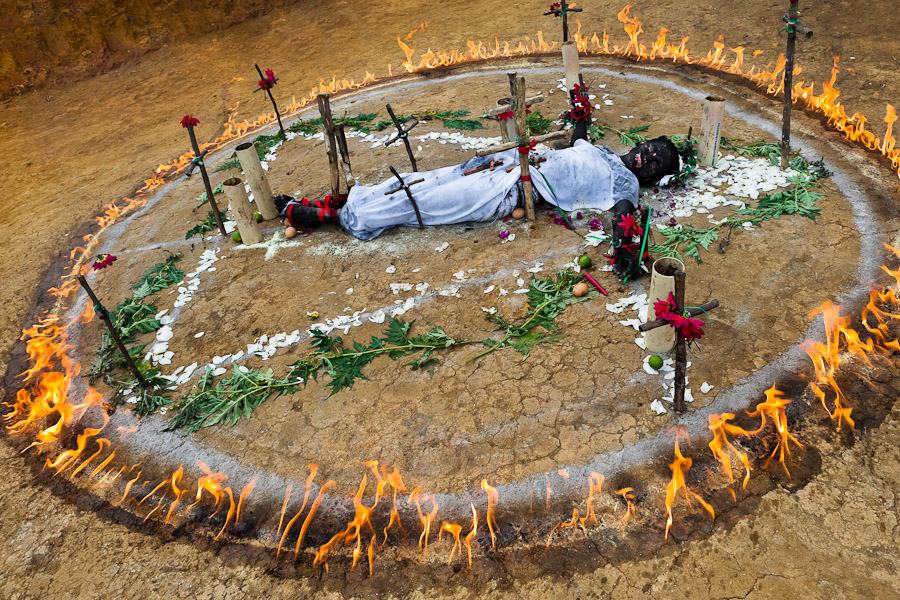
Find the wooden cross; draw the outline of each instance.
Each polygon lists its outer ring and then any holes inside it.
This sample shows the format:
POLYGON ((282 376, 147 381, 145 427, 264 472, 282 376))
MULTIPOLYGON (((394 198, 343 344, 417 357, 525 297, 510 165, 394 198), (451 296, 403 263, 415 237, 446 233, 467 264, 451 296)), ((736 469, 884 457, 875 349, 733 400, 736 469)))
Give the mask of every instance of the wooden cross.
POLYGON ((417 119, 413 119, 411 123, 405 128, 402 125, 394 113, 389 103, 386 107, 387 111, 397 130, 397 133, 383 144, 386 148, 402 138, 409 158, 411 163, 413 172, 417 172, 417 165, 408 138, 408 133, 420 123, 417 119))
POLYGON ((799 0, 790 0, 789 13, 785 14, 782 19, 787 25, 786 29, 788 34, 785 56, 784 79, 784 97, 781 160, 781 170, 785 170, 789 167, 790 144, 790 132, 791 114, 793 99, 793 77, 796 37, 798 31, 808 38, 813 35, 813 31, 805 25, 799 22, 799 0))
POLYGON ((419 208, 409 188, 413 185, 424 182, 424 178, 406 183, 393 166, 389 167, 391 173, 400 181, 400 187, 387 192, 383 195, 391 195, 401 190, 405 192, 414 209, 419 226, 420 229, 425 229, 419 208))
POLYGON ((544 16, 552 15, 558 18, 562 16, 563 34, 563 41, 564 43, 568 41, 568 29, 567 14, 571 12, 582 12, 583 9, 579 8, 570 8, 568 5, 566 0, 560 0, 558 3, 554 3, 549 11, 544 13, 544 16), (559 6, 554 7, 555 4, 559 4, 559 6))
MULTIPOLYGON (((680 413, 685 410, 684 400, 686 367, 687 363, 686 348, 686 342, 680 330, 676 330, 675 359, 675 385, 674 396, 675 410, 680 413)), ((685 290, 685 272, 678 271, 674 274, 675 282, 675 290, 674 294, 676 306, 675 313, 680 314, 685 314, 684 302, 685 290)), ((712 300, 699 307, 689 309, 687 313, 688 317, 694 317, 702 313, 706 313, 719 306, 718 300, 712 300)), ((664 326, 668 326, 669 322, 661 318, 638 326, 641 333, 664 326)))
MULTIPOLYGON (((502 142, 506 142, 515 137, 515 120, 506 118, 504 119, 497 119, 500 126, 502 142)), ((514 109, 514 104, 511 98, 505 97, 497 101, 498 107, 488 112, 488 116, 497 117, 514 109)), ((539 95, 526 100, 526 108, 531 105, 542 102, 546 99, 543 95, 539 95)))
POLYGON ((342 168, 337 145, 337 140, 334 122, 330 108, 329 98, 327 94, 318 94, 317 99, 318 107, 322 120, 330 171, 332 196, 339 196, 341 189, 341 174, 342 168))
POLYGON ((511 103, 515 110, 516 140, 487 149, 476 151, 476 156, 485 156, 513 148, 519 148, 520 155, 519 162, 526 214, 528 219, 533 221, 535 218, 530 174, 528 160, 528 153, 532 144, 566 136, 566 132, 559 131, 544 135, 531 138, 527 137, 525 83, 524 77, 517 77, 517 73, 508 73, 511 95, 515 100, 511 103))
POLYGON ((353 187, 355 183, 352 173, 349 152, 346 140, 343 123, 336 126, 336 139, 344 173, 347 187, 349 194, 349 189, 353 187))
MULTIPOLYGON (((281 118, 280 113, 271 90, 271 86, 267 87, 258 86, 254 91, 254 93, 262 90, 266 91, 273 106, 279 126, 281 136, 283 141, 287 141, 286 135, 281 118)), ((267 79, 256 62, 254 65, 259 74, 260 82, 267 79)), ((278 78, 275 78, 273 84, 278 81, 278 78)))

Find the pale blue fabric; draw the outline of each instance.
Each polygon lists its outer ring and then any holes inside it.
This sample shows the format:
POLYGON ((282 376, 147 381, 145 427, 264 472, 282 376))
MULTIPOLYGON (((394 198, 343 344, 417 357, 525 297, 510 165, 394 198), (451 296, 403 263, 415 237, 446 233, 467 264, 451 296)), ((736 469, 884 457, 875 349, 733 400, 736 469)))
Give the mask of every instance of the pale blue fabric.
MULTIPOLYGON (((516 168, 507 174, 506 167, 517 163, 518 155, 517 149, 491 155, 495 160, 503 160, 503 166, 466 176, 463 171, 488 162, 491 157, 473 159, 460 165, 419 173, 401 173, 404 181, 426 180, 410 188, 419 207, 424 225, 433 226, 473 222, 487 222, 509 215, 516 206, 519 195, 520 168, 516 168)), ((572 148, 549 152, 544 155, 547 159, 538 169, 530 169, 535 191, 547 201, 567 211, 590 208, 608 210, 619 200, 628 199, 637 207, 638 180, 610 150, 579 139, 572 148)), ((357 238, 367 240, 375 238, 388 228, 401 225, 418 226, 414 209, 402 190, 388 196, 384 193, 399 187, 399 182, 394 177, 376 186, 353 186, 339 218, 342 227, 357 238)))

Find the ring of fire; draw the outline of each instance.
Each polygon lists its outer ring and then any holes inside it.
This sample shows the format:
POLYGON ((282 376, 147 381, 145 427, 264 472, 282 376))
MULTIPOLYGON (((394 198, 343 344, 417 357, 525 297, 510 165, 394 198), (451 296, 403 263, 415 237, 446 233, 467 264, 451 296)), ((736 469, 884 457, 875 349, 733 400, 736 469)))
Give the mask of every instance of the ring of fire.
MULTIPOLYGON (((847 329, 847 323, 838 317, 834 310, 826 314, 826 324, 829 332, 827 344, 822 346, 809 345, 809 349, 813 352, 817 380, 813 388, 816 393, 825 395, 825 386, 834 379, 834 368, 841 363, 839 349, 843 339, 850 351, 862 356, 876 352, 881 348, 896 349, 897 342, 890 339, 887 326, 867 327, 873 337, 864 342, 847 329)), ((71 404, 66 397, 58 395, 58 390, 66 391, 60 376, 50 377, 51 373, 41 379, 41 387, 44 391, 57 390, 49 393, 54 398, 47 400, 47 412, 32 411, 29 416, 34 418, 26 422, 16 419, 11 419, 10 429, 16 432, 26 429, 33 421, 59 413, 59 418, 55 426, 40 431, 35 440, 35 445, 48 444, 58 438, 63 426, 69 423, 80 413, 99 402, 99 398, 89 390, 85 395, 84 401, 78 404, 71 404)), ((88 442, 100 432, 88 427, 78 437, 76 450, 63 451, 52 460, 47 460, 48 465, 61 473, 66 470, 66 476, 70 481, 79 475, 104 479, 126 478, 131 475, 131 470, 126 471, 124 466, 117 474, 112 472, 106 473, 102 471, 113 463, 113 454, 108 454, 111 448, 109 442, 104 443, 96 442, 99 447, 93 455, 83 458, 78 462, 80 453, 88 448, 88 442)), ((63 331, 55 329, 62 320, 51 318, 29 330, 28 350, 35 350, 34 356, 42 356, 45 361, 58 361, 66 370, 67 366, 67 350, 63 331)), ((221 503, 230 502, 224 522, 216 537, 220 536, 229 528, 229 524, 239 522, 243 500, 248 497, 253 488, 249 484, 243 488, 239 494, 221 486, 222 478, 215 473, 209 473, 198 485, 198 496, 201 489, 211 493, 215 489, 216 507, 221 503)), ((365 525, 370 525, 370 514, 372 507, 362 503, 362 486, 353 503, 355 534, 348 527, 348 533, 337 541, 351 543, 346 539, 357 542, 352 561, 355 565, 361 553, 366 551, 362 546, 362 537, 359 530, 365 525)), ((767 414, 775 421, 779 431, 782 432, 781 443, 775 450, 784 452, 791 440, 790 435, 786 428, 785 404, 780 396, 773 391, 768 396, 765 408, 760 409, 760 415, 767 414)), ((177 512, 176 507, 180 502, 184 508, 190 496, 184 496, 188 490, 182 482, 183 472, 180 468, 169 478, 159 484, 158 489, 171 490, 170 503, 167 509, 163 509, 171 516, 177 512)), ((870 147, 875 146, 884 154, 890 157, 894 146, 890 131, 885 136, 885 142, 881 143, 865 134, 865 120, 856 118, 848 121, 855 123, 852 128, 840 130, 846 132, 855 130, 861 140, 867 140, 872 143, 865 142, 870 147)), ((584 528, 596 520, 592 521, 593 511, 590 499, 600 487, 599 479, 589 474, 580 479, 589 481, 588 492, 587 513, 583 519, 575 515, 567 525, 573 529, 577 526, 584 528)), ((110 226, 126 212, 147 199, 146 197, 131 201, 123 208, 112 207, 98 222, 103 228, 110 226)), ((889 322, 890 317, 873 302, 893 302, 892 292, 885 292, 873 300, 872 306, 867 309, 871 315, 877 316, 880 321, 889 322)), ((413 500, 416 504, 427 530, 435 517, 437 505, 426 501, 420 505, 417 500, 413 500), (426 515, 421 514, 422 507, 430 509, 433 505, 435 511, 426 515)), ((326 501, 323 492, 330 486, 326 485, 318 489, 318 496, 310 493, 315 468, 307 481, 305 494, 316 508, 326 501)), ((839 403, 828 411, 839 424, 845 422, 850 413, 849 409, 841 404, 842 393, 835 388, 839 403)), ((392 490, 397 491, 396 480, 388 476, 382 477, 373 464, 372 472, 379 482, 379 494, 392 490)), ((727 418, 718 422, 714 431, 717 439, 724 445, 727 440, 723 437, 728 433, 736 434, 736 430, 728 428, 727 418)), ((160 185, 164 173, 172 169, 165 167, 160 167, 142 190, 143 194, 160 185)), ((24 406, 32 408, 39 406, 30 398, 26 400, 27 391, 23 388, 17 399, 18 413, 14 410, 12 414, 22 415, 24 406)), ((93 248, 89 247, 73 253, 73 272, 78 272, 82 267, 79 262, 84 263, 93 248)), ((296 544, 297 549, 301 546, 303 532, 313 516, 312 512, 306 513, 306 519, 297 520, 296 525, 301 532, 296 544)), ((28 378, 35 377, 51 363, 37 361, 28 372, 28 378)), ((486 483, 482 484, 486 493, 488 505, 493 508, 497 501, 492 487, 486 483)), ((453 523, 448 523, 446 528, 442 528, 441 532, 447 532, 459 539, 461 528, 453 523)), ((57 293, 63 298, 74 290, 69 280, 57 289, 57 293)), ((636 38, 632 37, 626 55, 630 52, 639 53, 643 56, 644 50, 636 43, 636 38)), ((685 483, 676 476, 680 472, 680 468, 672 470, 677 474, 672 483, 672 496, 685 483)), ((718 47, 710 64, 721 67, 724 63, 720 54, 722 48, 718 47)), ((317 554, 316 561, 324 559, 334 546, 328 547, 326 543, 317 554)), ((483 528, 485 520, 491 525, 491 512, 486 513, 482 510, 480 518, 476 512, 476 519, 480 519, 483 528)), ((572 497, 581 486, 573 483, 571 493, 572 497)), ((676 462, 683 460, 676 444, 676 462)), ((830 90, 826 86, 826 92, 834 99, 832 82, 830 90)), ((492 525, 489 535, 493 545, 494 532, 492 525)), ((367 547, 373 552, 374 536, 367 547)), ((292 519, 298 519, 303 511, 302 507, 292 519)), ((289 529, 285 529, 281 542, 287 538, 289 529)), ((289 522, 291 514, 281 515, 284 520, 289 522)), ((461 499, 461 508, 465 509, 467 499, 461 499)), ((96 238, 92 236, 89 245, 98 243, 96 238)), ((163 506, 164 495, 159 501, 157 509, 163 506)), ((892 112, 889 108, 888 127, 893 122, 890 118, 892 112)), ((569 495, 564 485, 560 485, 564 495, 569 495)), ((621 495, 626 502, 629 494, 624 491, 621 495)), ((479 504, 486 504, 483 496, 479 504)), ((666 59, 670 56, 658 54, 666 59)), ((340 512, 336 505, 335 512, 340 512)), ((149 518, 153 511, 144 518, 149 518)), ((829 396, 828 403, 833 400, 829 396)), ((376 494, 376 502, 380 496, 376 494)), ((279 533, 282 528, 279 524, 279 533)))

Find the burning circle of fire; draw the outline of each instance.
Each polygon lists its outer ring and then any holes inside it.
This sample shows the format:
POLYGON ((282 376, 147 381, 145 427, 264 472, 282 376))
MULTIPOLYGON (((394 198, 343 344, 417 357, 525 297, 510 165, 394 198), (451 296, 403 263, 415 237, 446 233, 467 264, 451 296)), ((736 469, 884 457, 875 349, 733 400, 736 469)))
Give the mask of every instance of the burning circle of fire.
MULTIPOLYGON (((236 531, 257 479, 245 484, 236 498, 225 473, 213 471, 198 459, 201 474, 191 503, 183 465, 144 495, 131 492, 142 476, 141 463, 116 465, 116 444, 101 435, 108 421, 101 395, 90 387, 80 402, 70 400, 71 386, 81 366, 69 357, 68 328, 94 318, 90 304, 81 316, 64 323, 59 314, 47 315, 21 334, 31 365, 22 375, 22 386, 3 418, 10 433, 34 438, 26 448, 49 454, 43 465, 71 482, 79 475, 94 488, 110 487, 118 481, 125 482, 120 502, 147 509, 144 522, 155 516, 165 524, 186 516, 209 495, 210 520, 223 509, 225 518, 214 539, 236 531), (61 449, 60 439, 65 427, 72 427, 93 407, 102 411, 104 426, 85 429, 76 436, 75 448, 61 449)), ((836 426, 854 428, 853 410, 836 380, 845 352, 869 365, 900 349, 900 343, 889 330, 900 318, 900 303, 893 289, 874 290, 861 314, 866 340, 850 326, 851 317, 841 314, 841 307, 829 301, 809 314, 810 319, 822 313, 827 333, 825 342, 808 341, 801 346, 813 362, 815 376, 809 385, 836 426)), ((581 23, 574 35, 580 53, 698 65, 742 77, 774 96, 784 92, 784 56, 780 56, 773 68, 743 70, 744 47, 733 48, 735 59, 728 65, 721 40, 703 59, 690 56, 686 36, 677 47, 666 42, 668 30, 663 27, 648 50, 638 39, 642 24, 626 7, 617 15, 629 39, 626 47, 610 46, 608 34, 581 36, 581 23)), ((355 567, 365 551, 371 575, 375 551, 387 543, 391 530, 401 529, 398 494, 407 490, 398 471, 372 461, 364 463, 377 483, 373 503, 365 506, 366 473, 353 500, 354 515, 345 528, 313 552, 313 565, 325 564, 336 549, 353 544, 351 568, 355 567), (389 496, 391 501, 389 523, 377 532, 371 514, 389 496)), ((731 483, 730 494, 735 499, 732 458, 738 459, 744 471, 742 487, 746 488, 751 472, 749 456, 731 442, 736 438, 776 439, 763 465, 764 470, 775 456, 787 475, 791 446, 804 447, 789 430, 786 408, 792 401, 773 385, 766 393, 766 399, 745 417, 759 420, 756 429, 737 426, 733 412, 709 415, 709 428, 713 437, 708 447, 731 483)), ((791 93, 809 112, 824 116, 828 125, 853 141, 887 158, 900 175, 900 152, 891 129, 898 116, 892 106, 887 104, 886 130, 882 139, 866 129, 866 117, 856 112, 848 118, 834 86, 838 72, 836 57, 831 79, 823 84, 821 95, 814 95, 814 84, 797 83, 791 93)), ((60 285, 47 291, 58 299, 55 313, 60 313, 60 304, 77 290, 77 276, 86 273, 100 234, 115 221, 145 204, 148 194, 187 166, 193 154, 184 154, 171 163, 160 165, 132 196, 109 205, 97 220, 101 231, 84 237, 85 246, 72 249, 68 271, 60 285)), ((473 62, 554 52, 557 42, 546 43, 540 31, 529 46, 495 42, 494 46, 469 41, 467 52, 426 51, 414 65, 414 51, 397 37, 407 59, 402 64, 408 73, 473 62)), ((309 504, 318 465, 310 464, 301 508, 284 522, 293 486, 288 485, 275 534, 277 559, 290 549, 289 535, 296 530, 293 555, 296 561, 313 518, 334 481, 325 482, 309 504)), ((673 523, 673 514, 679 490, 688 501, 694 497, 714 520, 715 508, 687 486, 685 476, 693 462, 682 454, 678 441, 684 432, 677 430, 671 481, 665 488, 666 538, 673 523)), ((582 518, 575 507, 570 521, 560 521, 549 533, 547 547, 559 529, 583 530, 600 524, 592 505, 602 491, 604 475, 592 472, 587 482, 586 512, 582 518)), ((405 503, 415 507, 422 529, 418 544, 424 554, 440 508, 434 495, 413 489, 405 503)), ((299 101, 294 99, 285 112, 291 115, 315 100, 317 94, 359 89, 380 80, 367 71, 361 83, 333 78, 328 84, 323 80, 299 101)), ((211 150, 275 120, 275 115, 263 114, 253 121, 237 123, 230 117, 221 135, 200 147, 211 150)), ((485 480, 481 481, 487 504, 482 518, 495 549, 499 528, 495 514, 500 494, 485 480)), ((439 541, 446 531, 454 539, 448 562, 461 558, 462 524, 443 521, 438 529, 439 541)), ((618 522, 621 527, 636 513, 634 489, 627 487, 614 491, 625 511, 618 522)), ((478 534, 479 512, 472 502, 472 519, 464 539, 468 564, 472 565, 472 542, 478 534)), ((137 429, 119 427, 119 441, 137 429)), ((882 268, 900 284, 900 272, 882 268)), ((900 250, 887 246, 898 257, 900 250)))

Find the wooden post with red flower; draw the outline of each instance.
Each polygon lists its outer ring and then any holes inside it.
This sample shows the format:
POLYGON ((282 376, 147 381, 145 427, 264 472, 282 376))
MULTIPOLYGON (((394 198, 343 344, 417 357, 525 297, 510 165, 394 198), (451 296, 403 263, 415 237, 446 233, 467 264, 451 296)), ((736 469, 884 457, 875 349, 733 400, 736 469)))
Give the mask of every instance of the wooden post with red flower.
POLYGON ((668 301, 660 301, 653 307, 657 315, 657 319, 639 326, 639 331, 644 332, 664 326, 672 326, 676 329, 674 398, 675 410, 682 413, 685 409, 684 398, 687 361, 686 348, 688 342, 700 338, 704 333, 702 326, 706 324, 694 318, 702 313, 706 314, 719 306, 718 300, 712 300, 700 306, 685 310, 684 302, 685 286, 685 272, 678 271, 674 274, 675 282, 675 293, 670 295, 668 301))
POLYGON ((256 62, 254 65, 260 77, 257 88, 254 92, 262 91, 266 92, 273 106, 278 123, 282 140, 287 141, 286 135, 278 108, 271 90, 278 81, 271 69, 267 69, 264 76, 262 71, 256 62))
MULTIPOLYGON (((119 351, 122 355, 129 369, 143 388, 147 383, 142 373, 135 363, 131 355, 119 336, 109 316, 109 314, 87 282, 83 275, 79 275, 78 278, 79 283, 88 295, 94 306, 94 311, 104 324, 119 351)), ((93 270, 98 271, 112 264, 116 259, 115 255, 107 254, 101 254, 93 264, 93 270)))
POLYGON ((199 124, 199 119, 189 115, 185 115, 181 121, 181 125, 188 130, 190 140, 195 156, 191 163, 186 171, 186 176, 189 177, 194 167, 199 167, 209 203, 215 218, 219 231, 223 237, 227 235, 220 211, 215 200, 208 174, 203 161, 206 151, 201 152, 194 130, 194 127, 199 124))
POLYGON ((524 206, 528 220, 535 221, 534 206, 532 192, 532 186, 529 167, 528 155, 535 145, 534 139, 529 145, 527 137, 525 81, 524 77, 517 77, 516 73, 508 74, 510 85, 510 96, 515 99, 516 134, 520 156, 519 160, 521 172, 520 177, 522 184, 524 206))

